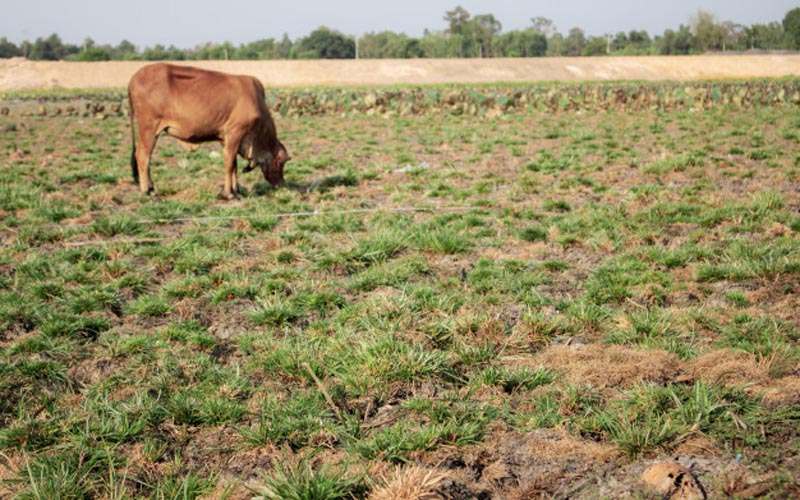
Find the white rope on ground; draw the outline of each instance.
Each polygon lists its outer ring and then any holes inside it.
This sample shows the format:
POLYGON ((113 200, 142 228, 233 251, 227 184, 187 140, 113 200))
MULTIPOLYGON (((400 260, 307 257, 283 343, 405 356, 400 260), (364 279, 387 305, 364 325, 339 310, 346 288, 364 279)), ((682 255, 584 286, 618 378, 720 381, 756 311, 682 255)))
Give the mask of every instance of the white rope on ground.
MULTIPOLYGON (((322 211, 317 210, 312 211, 269 214, 262 216, 250 216, 244 215, 230 216, 187 217, 168 219, 142 219, 133 222, 137 224, 160 224, 227 220, 254 219, 265 217, 287 218, 350 214, 387 212, 391 213, 402 212, 422 212, 431 211, 435 212, 473 210, 481 207, 455 206, 429 206, 427 207, 406 207, 384 208, 357 209, 322 211)), ((74 247, 95 245, 156 243, 167 240, 169 238, 139 238, 137 239, 107 240, 86 240, 70 242, 61 242, 64 247, 74 247)), ((92 224, 77 224, 68 227, 90 226, 92 224)))
POLYGON ((62 245, 67 248, 84 246, 99 245, 126 244, 131 245, 141 244, 159 243, 168 239, 166 238, 139 238, 135 239, 125 239, 103 240, 92 240, 72 241, 62 242, 62 245))
POLYGON ((456 211, 476 209, 480 209, 480 207, 457 206, 431 206, 429 207, 407 207, 385 208, 357 209, 322 211, 317 210, 311 211, 270 214, 266 214, 258 216, 250 215, 218 216, 192 217, 182 217, 167 219, 142 219, 133 222, 139 224, 156 224, 229 220, 248 219, 256 219, 269 217, 284 218, 356 214, 361 213, 395 212, 456 211))

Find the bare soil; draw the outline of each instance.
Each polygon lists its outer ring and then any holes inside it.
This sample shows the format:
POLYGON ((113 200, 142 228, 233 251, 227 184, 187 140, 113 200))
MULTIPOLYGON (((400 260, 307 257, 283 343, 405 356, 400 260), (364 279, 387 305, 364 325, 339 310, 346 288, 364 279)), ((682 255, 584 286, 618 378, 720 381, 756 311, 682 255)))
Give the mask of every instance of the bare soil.
MULTIPOLYGON (((720 79, 769 78, 800 75, 800 54, 786 55, 724 55, 566 58, 430 59, 392 60, 364 59, 360 60, 192 61, 191 65, 238 74, 256 75, 266 86, 283 87, 466 83, 523 82, 559 81, 564 82, 634 80, 663 80, 682 81, 720 79)), ((44 62, 13 58, 0 61, 0 92, 45 89, 88 89, 125 87, 133 73, 148 62, 140 61, 82 62, 44 62)))

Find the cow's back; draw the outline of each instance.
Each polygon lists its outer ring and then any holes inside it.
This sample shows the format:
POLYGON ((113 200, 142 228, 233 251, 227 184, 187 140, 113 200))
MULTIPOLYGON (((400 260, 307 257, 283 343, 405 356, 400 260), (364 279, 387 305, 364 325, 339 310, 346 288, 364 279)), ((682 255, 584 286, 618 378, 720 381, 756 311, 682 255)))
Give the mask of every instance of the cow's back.
POLYGON ((188 125, 211 129, 221 127, 232 115, 257 114, 259 105, 252 77, 232 75, 185 66, 162 63, 155 63, 141 68, 132 77, 129 86, 129 94, 132 106, 137 115, 151 115, 155 118, 184 122, 188 125))

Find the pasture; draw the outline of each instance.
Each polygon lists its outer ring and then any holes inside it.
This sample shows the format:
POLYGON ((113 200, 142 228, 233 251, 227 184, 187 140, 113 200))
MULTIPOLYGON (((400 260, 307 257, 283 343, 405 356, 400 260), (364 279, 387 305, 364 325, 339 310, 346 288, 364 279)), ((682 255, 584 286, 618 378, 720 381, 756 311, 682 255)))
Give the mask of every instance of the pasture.
POLYGON ((0 495, 22 498, 367 498, 416 465, 437 471, 429 489, 448 499, 583 498, 661 498, 640 488, 639 476, 651 463, 676 459, 693 470, 710 497, 766 495, 776 499, 800 495, 800 117, 796 103, 641 109, 623 105, 607 109, 524 108, 476 116, 444 110, 419 114, 349 112, 338 107, 313 115, 275 114, 279 135, 293 159, 286 167, 287 187, 272 190, 256 172, 241 176, 244 195, 232 203, 217 199, 224 174, 218 144, 187 153, 172 139, 161 139, 152 158, 156 198, 143 197, 131 181, 129 120, 111 108, 121 97, 104 94, 106 110, 85 112, 87 102, 102 94, 51 93, 7 94, 0 103, 9 113, 0 117, 0 495))

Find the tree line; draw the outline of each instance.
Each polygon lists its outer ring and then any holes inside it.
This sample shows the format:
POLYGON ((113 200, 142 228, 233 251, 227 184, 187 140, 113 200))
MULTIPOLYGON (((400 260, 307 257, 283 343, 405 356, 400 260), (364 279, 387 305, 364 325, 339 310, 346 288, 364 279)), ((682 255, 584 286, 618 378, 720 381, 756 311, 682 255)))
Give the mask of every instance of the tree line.
POLYGON ((501 23, 491 14, 472 15, 460 5, 443 15, 448 28, 438 31, 425 30, 422 37, 417 38, 389 31, 371 32, 358 37, 353 37, 322 26, 306 36, 293 41, 286 35, 280 40, 269 38, 238 45, 227 42, 220 44, 209 43, 189 49, 157 45, 140 50, 131 42, 124 40, 116 46, 97 44, 89 37, 80 45, 64 43, 57 34, 17 44, 0 37, 0 58, 23 57, 33 60, 62 60, 85 61, 120 60, 205 60, 398 58, 451 58, 638 55, 683 55, 718 51, 777 50, 800 50, 800 8, 791 9, 781 21, 746 26, 728 21, 718 21, 714 14, 701 10, 686 24, 652 37, 645 29, 588 37, 583 30, 576 27, 563 34, 555 26, 552 20, 542 17, 532 18, 529 27, 503 33, 501 23))

